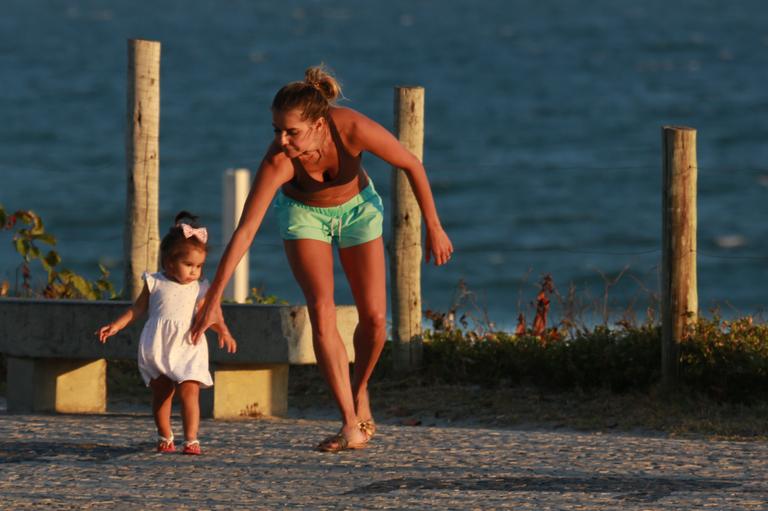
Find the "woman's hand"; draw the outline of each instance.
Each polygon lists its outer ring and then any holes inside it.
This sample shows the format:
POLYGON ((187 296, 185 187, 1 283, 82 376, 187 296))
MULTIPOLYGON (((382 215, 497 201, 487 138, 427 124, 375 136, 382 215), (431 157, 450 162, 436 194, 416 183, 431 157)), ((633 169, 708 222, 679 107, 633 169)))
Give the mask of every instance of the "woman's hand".
POLYGON ((449 261, 454 250, 451 241, 441 226, 431 228, 427 227, 427 231, 425 243, 425 261, 429 263, 432 257, 436 266, 443 265, 449 261))
POLYGON ((235 353, 237 349, 237 343, 225 323, 220 303, 216 300, 208 300, 206 297, 197 313, 190 332, 192 343, 197 344, 202 334, 209 328, 215 331, 218 336, 218 343, 220 348, 224 349, 229 353, 235 353))
POLYGON ((224 322, 221 306, 218 300, 213 300, 207 299, 196 315, 191 330, 191 339, 193 344, 197 344, 201 336, 208 328, 215 327, 222 330, 227 331, 227 328, 224 322))

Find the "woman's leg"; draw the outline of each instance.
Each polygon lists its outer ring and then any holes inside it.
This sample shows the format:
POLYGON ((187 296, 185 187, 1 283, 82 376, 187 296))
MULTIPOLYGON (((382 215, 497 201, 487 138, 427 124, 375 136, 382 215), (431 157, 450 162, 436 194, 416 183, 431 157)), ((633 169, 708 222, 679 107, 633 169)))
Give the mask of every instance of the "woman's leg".
POLYGON ((172 430, 170 422, 172 402, 175 386, 173 381, 162 375, 150 381, 150 387, 153 393, 152 404, 153 415, 158 433, 162 437, 170 439, 172 435, 172 430))
POLYGON ((200 382, 192 380, 188 380, 179 383, 179 392, 181 403, 182 420, 184 431, 184 435, 185 441, 197 440, 200 419, 199 396, 200 382))
POLYGON ((359 322, 354 334, 355 360, 352 382, 352 391, 358 417, 362 420, 371 420, 372 416, 367 389, 368 383, 386 341, 386 289, 385 258, 382 237, 366 243, 339 250, 340 259, 349 283, 358 312, 359 322))
POLYGON ((359 428, 352 395, 349 372, 349 358, 337 328, 333 276, 333 254, 331 245, 321 241, 306 239, 284 241, 286 254, 293 273, 305 297, 312 329, 313 344, 318 365, 330 388, 342 416, 342 433, 352 445, 365 442, 366 437, 359 428))

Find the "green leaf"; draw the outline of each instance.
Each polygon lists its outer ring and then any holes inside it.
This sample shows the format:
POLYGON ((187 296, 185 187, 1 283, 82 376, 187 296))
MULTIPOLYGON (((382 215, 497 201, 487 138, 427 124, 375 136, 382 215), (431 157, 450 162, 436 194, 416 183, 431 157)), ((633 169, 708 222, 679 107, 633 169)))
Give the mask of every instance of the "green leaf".
POLYGON ((20 221, 28 225, 33 225, 35 216, 33 212, 20 210, 15 212, 15 215, 18 221, 20 221))
POLYGON ((26 239, 22 238, 15 239, 15 247, 17 252, 23 257, 25 261, 28 261, 28 257, 29 243, 26 239))
POLYGON ((70 280, 71 284, 73 285, 80 295, 86 298, 91 299, 95 298, 93 290, 89 284, 86 279, 79 275, 71 273, 70 280))
POLYGON ((38 215, 31 211, 30 212, 33 226, 29 233, 33 236, 41 235, 44 234, 44 228, 42 220, 38 215))
POLYGON ((61 258, 58 254, 58 253, 52 250, 47 253, 44 259, 47 264, 51 267, 55 267, 57 265, 61 262, 61 258))
POLYGON ((39 234, 35 234, 31 237, 38 241, 51 245, 55 245, 56 243, 56 239, 52 234, 48 233, 43 233, 39 234))

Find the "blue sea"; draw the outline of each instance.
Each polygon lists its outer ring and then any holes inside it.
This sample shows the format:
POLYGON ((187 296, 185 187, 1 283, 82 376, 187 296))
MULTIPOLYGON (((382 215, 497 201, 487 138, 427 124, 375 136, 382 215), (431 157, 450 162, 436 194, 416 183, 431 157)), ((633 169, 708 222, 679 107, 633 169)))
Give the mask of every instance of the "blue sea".
MULTIPOLYGON (((126 48, 129 37, 161 41, 160 231, 164 231, 180 208, 196 211, 211 230, 214 243, 207 270, 211 277, 222 247, 220 230, 222 173, 229 168, 256 168, 272 136, 269 106, 275 91, 285 82, 302 78, 305 67, 323 62, 342 80, 346 104, 391 127, 393 123, 393 89, 399 85, 420 85, 426 88, 425 161, 444 226, 455 243, 456 254, 449 266, 423 268, 424 308, 447 310, 456 298, 459 280, 466 283, 465 312, 503 327, 514 326, 519 310, 532 317, 531 304, 543 275, 550 274, 563 298, 572 287, 577 298, 572 308, 587 316, 634 314, 641 321, 658 299, 661 221, 661 126, 684 125, 698 129, 698 271, 700 308, 728 314, 761 314, 768 302, 768 235, 768 9, 762 1, 496 0, 323 1, 183 0, 154 2, 134 0, 5 0, 0 8, 0 202, 7 210, 33 209, 55 236, 64 266, 96 278, 99 262, 110 268, 120 288, 122 276, 122 233, 125 202, 126 48)), ((284 258, 271 212, 251 247, 251 284, 296 303, 302 299, 284 258)), ((15 282, 18 260, 6 231, 0 233, 0 278, 15 282)), ((368 154, 363 161, 388 206, 391 168, 368 154)), ((352 302, 341 272, 337 270, 337 302, 352 302)), ((553 298, 555 320, 562 309, 553 298)))

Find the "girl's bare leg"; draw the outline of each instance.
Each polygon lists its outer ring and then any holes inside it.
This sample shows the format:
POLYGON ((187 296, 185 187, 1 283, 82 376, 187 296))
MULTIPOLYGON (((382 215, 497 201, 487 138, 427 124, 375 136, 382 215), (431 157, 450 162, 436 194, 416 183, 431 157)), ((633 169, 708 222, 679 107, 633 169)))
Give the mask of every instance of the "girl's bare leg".
POLYGON ((360 420, 372 420, 368 391, 368 383, 386 341, 386 276, 384 248, 382 238, 378 238, 367 243, 339 250, 340 259, 349 283, 358 312, 359 322, 354 334, 355 360, 352 381, 352 389, 356 412, 360 420))
POLYGON ((150 387, 153 393, 152 404, 153 415, 158 433, 162 437, 170 439, 172 435, 172 430, 170 421, 171 415, 172 400, 175 390, 175 383, 166 377, 161 375, 157 378, 150 381, 150 387))
POLYGON ((197 440, 200 418, 199 396, 200 382, 192 380, 188 380, 179 383, 179 392, 181 403, 182 420, 183 424, 185 441, 197 440))
POLYGON ((332 246, 322 241, 306 239, 301 240, 288 240, 284 242, 286 254, 293 273, 305 296, 312 328, 313 344, 318 365, 331 390, 342 417, 342 432, 351 444, 361 443, 365 441, 366 437, 359 428, 351 388, 349 370, 349 358, 337 328, 334 297, 333 264, 332 246))

